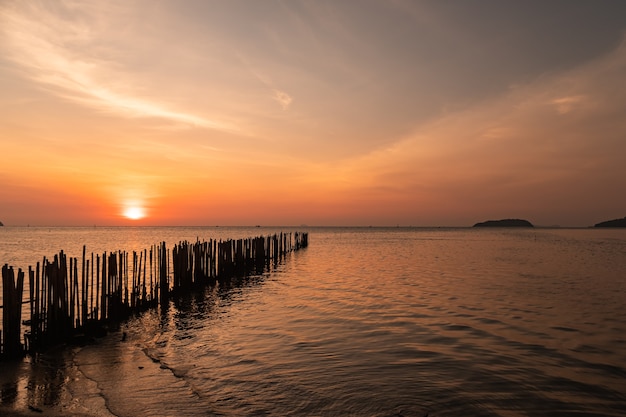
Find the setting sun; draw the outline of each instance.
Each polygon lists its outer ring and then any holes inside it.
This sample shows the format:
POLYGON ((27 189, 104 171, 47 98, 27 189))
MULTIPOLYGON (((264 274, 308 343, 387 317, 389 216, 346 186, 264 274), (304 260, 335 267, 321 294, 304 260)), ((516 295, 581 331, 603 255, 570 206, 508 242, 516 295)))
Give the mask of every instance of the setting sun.
POLYGON ((145 217, 145 211, 142 207, 133 206, 125 209, 123 213, 124 217, 129 218, 127 219, 137 220, 142 218, 145 217))
POLYGON ((482 1, 304 2, 92 0, 0 1, 0 146, 5 157, 0 165, 1 222, 13 225, 187 225, 210 224, 467 226, 486 219, 521 218, 543 225, 584 226, 625 215, 626 193, 611 192, 623 188, 626 127, 623 119, 626 95, 626 1, 605 0, 600 7, 590 1, 570 0, 546 7, 541 1, 491 2, 487 14, 482 1))

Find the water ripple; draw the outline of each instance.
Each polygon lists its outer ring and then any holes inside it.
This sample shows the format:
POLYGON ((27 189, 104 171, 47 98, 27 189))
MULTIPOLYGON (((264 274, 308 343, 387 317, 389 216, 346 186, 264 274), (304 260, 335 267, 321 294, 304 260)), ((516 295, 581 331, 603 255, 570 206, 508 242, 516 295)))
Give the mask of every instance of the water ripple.
MULTIPOLYGON (((370 416, 384 417, 503 416, 621 416, 626 408, 626 315, 622 308, 626 292, 625 236, 610 231, 566 230, 497 231, 412 229, 392 230, 329 229, 310 232, 310 247, 279 268, 278 273, 175 301, 166 312, 148 312, 128 324, 129 343, 120 348, 118 342, 85 349, 93 361, 106 350, 111 366, 101 367, 86 359, 80 366, 99 384, 105 397, 116 406, 120 416, 147 415, 140 406, 124 409, 120 393, 140 405, 146 400, 184 408, 183 415, 370 416), (135 390, 137 351, 145 357, 148 391, 135 390)), ((144 409, 154 413, 154 405, 144 409)))

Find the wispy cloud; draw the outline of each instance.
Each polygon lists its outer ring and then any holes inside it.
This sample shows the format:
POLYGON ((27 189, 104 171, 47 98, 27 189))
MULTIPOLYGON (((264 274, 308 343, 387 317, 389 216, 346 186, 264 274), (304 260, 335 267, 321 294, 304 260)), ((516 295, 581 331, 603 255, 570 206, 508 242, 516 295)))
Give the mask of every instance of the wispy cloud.
POLYGON ((387 198, 393 198, 392 193, 402 193, 416 204, 419 199, 428 199, 436 208, 462 201, 466 210, 484 213, 486 209, 501 208, 508 214, 521 207, 571 205, 578 211, 624 207, 626 199, 614 192, 626 174, 622 158, 626 151, 626 124, 622 115, 626 104, 626 89, 622 81, 626 75, 626 42, 613 53, 568 72, 541 79, 524 86, 519 86, 500 97, 420 126, 411 134, 385 148, 346 162, 337 170, 328 167, 329 177, 340 176, 347 179, 347 190, 381 188, 387 184, 394 184, 394 191, 385 192, 387 198))
POLYGON ((287 110, 292 102, 293 101, 291 96, 285 92, 283 91, 278 90, 274 90, 274 94, 273 98, 280 104, 283 110, 287 110))
POLYGON ((558 113, 562 114, 566 114, 575 109, 578 105, 582 103, 585 97, 581 95, 571 96, 557 98, 552 100, 551 102, 557 109, 558 113))
MULTIPOLYGON (((134 118, 139 117, 164 119, 177 124, 221 130, 231 131, 238 130, 228 123, 179 110, 168 104, 166 98, 148 97, 138 91, 137 84, 142 84, 117 61, 107 53, 106 36, 103 32, 101 19, 108 14, 119 13, 118 6, 107 8, 106 3, 93 4, 69 2, 56 3, 16 2, 0 7, 0 30, 5 56, 18 65, 25 76, 45 86, 54 93, 66 99, 87 105, 96 110, 115 113, 124 117, 134 118)), ((112 29, 106 25, 106 31, 112 29)))
POLYGON ((278 103, 283 110, 287 110, 290 106, 293 100, 292 96, 283 90, 276 88, 272 78, 252 64, 249 59, 243 53, 237 53, 237 57, 238 59, 251 75, 252 77, 262 84, 264 88, 268 90, 271 94, 271 98, 278 103))

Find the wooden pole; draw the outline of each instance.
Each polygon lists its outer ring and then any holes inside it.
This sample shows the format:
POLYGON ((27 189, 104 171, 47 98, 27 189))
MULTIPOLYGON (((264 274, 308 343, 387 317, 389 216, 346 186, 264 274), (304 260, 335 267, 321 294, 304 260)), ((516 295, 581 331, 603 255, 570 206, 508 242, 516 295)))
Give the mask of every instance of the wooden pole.
POLYGON ((88 303, 88 291, 87 280, 88 262, 86 259, 86 245, 83 246, 82 261, 81 284, 81 298, 80 296, 81 304, 81 325, 84 327, 87 321, 88 303))
POLYGON ((22 356, 23 350, 20 340, 20 335, 22 303, 24 276, 24 272, 18 268, 17 281, 16 283, 14 269, 5 264, 2 269, 3 303, 3 330, 2 334, 3 346, 3 353, 5 357, 12 358, 22 356))
POLYGON ((308 233, 282 233, 278 235, 253 237, 244 239, 220 241, 215 240, 190 242, 184 241, 174 245, 170 253, 164 242, 152 246, 149 255, 146 248, 138 254, 133 252, 131 277, 129 274, 129 253, 122 251, 106 253, 87 259, 86 246, 83 246, 81 275, 78 274, 78 258, 70 258, 69 269, 66 254, 61 250, 51 263, 44 256, 42 266, 38 262, 36 269, 28 267, 30 316, 30 334, 26 334, 22 346, 20 333, 24 275, 20 268, 16 281, 13 268, 6 265, 2 268, 3 313, 1 339, 3 356, 21 355, 25 347, 30 351, 45 347, 51 343, 64 342, 78 330, 93 322, 119 322, 129 315, 151 305, 167 306, 170 290, 180 291, 187 290, 201 284, 211 284, 254 273, 262 273, 272 259, 276 264, 289 252, 308 247, 308 233), (172 258, 171 283, 170 278, 170 254, 172 258))

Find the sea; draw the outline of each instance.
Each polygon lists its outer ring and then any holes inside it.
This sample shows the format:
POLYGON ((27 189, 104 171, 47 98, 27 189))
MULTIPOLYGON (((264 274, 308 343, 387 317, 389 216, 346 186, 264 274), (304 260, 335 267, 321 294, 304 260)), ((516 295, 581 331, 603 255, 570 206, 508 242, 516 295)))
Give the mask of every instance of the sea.
POLYGON ((356 228, 294 227, 184 227, 0 228, 0 263, 25 269, 61 250, 80 258, 84 244, 89 252, 142 250, 158 243, 265 236, 279 232, 308 231, 310 245, 261 273, 173 298, 168 305, 136 315, 103 337, 83 346, 59 346, 17 362, 0 362, 0 413, 101 416, 105 417, 170 416, 339 416, 418 417, 622 416, 626 415, 626 229, 527 228, 356 228))

